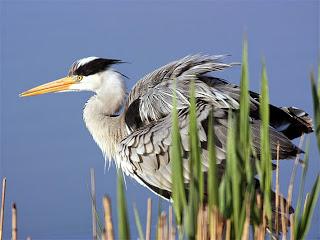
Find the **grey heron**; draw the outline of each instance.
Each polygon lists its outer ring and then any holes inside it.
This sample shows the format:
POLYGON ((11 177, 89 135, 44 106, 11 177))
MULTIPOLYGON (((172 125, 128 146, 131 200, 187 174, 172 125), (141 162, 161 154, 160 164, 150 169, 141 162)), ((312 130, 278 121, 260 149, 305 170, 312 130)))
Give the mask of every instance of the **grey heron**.
MULTIPOLYGON (((190 55, 161 67, 148 74, 136 83, 127 97, 123 76, 112 67, 123 62, 119 60, 91 57, 80 59, 72 64, 67 77, 36 87, 24 92, 20 96, 31 96, 53 92, 78 91, 91 91, 94 95, 86 102, 83 114, 83 119, 94 140, 108 159, 114 159, 117 167, 121 168, 124 173, 131 176, 141 184, 168 199, 171 197, 171 163, 169 153, 171 141, 172 100, 175 91, 179 116, 179 125, 184 154, 183 165, 185 183, 189 182, 189 171, 188 154, 190 150, 188 140, 189 102, 190 94, 189 87, 192 80, 195 84, 196 109, 199 138, 201 142, 202 169, 206 172, 208 168, 208 153, 206 143, 207 139, 208 117, 213 105, 215 139, 218 171, 223 174, 223 163, 226 159, 226 142, 228 127, 228 113, 230 109, 239 109, 240 88, 220 78, 207 74, 232 67, 233 63, 227 64, 222 61, 223 56, 190 55)), ((272 158, 275 159, 277 154, 277 144, 281 145, 279 155, 280 159, 292 158, 300 151, 290 140, 312 131, 312 122, 307 113, 295 107, 286 107, 280 108, 270 104, 270 142, 272 158)), ((250 124, 253 140, 252 145, 259 155, 260 130, 259 104, 259 94, 250 91, 250 124)))

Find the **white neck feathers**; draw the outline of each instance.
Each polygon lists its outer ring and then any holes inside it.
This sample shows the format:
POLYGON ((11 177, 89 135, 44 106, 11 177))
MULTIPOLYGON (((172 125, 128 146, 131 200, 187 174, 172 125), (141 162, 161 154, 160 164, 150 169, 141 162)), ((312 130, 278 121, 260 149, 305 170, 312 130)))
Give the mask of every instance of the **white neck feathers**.
POLYGON ((101 111, 108 115, 111 115, 117 112, 121 107, 122 106, 125 99, 125 85, 123 80, 121 74, 112 70, 108 70, 106 71, 98 74, 98 75, 102 80, 103 81, 100 88, 96 90, 96 94, 97 100, 101 101, 101 102, 100 106, 102 107, 101 111))
POLYGON ((83 117, 89 131, 102 151, 109 159, 115 156, 118 144, 122 139, 124 137, 125 131, 124 123, 122 115, 117 117, 110 116, 114 114, 122 107, 125 97, 125 86, 120 74, 110 70, 101 73, 104 75, 96 76, 101 78, 101 86, 93 92, 97 93, 89 99, 84 108, 83 117))

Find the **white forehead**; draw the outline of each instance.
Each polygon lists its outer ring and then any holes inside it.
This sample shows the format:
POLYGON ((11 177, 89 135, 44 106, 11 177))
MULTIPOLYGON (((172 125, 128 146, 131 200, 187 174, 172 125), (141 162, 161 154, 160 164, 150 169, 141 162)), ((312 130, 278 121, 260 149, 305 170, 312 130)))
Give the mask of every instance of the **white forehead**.
POLYGON ((98 59, 98 57, 92 56, 84 58, 78 60, 77 63, 77 65, 78 67, 86 64, 91 61, 92 61, 96 59, 98 59))

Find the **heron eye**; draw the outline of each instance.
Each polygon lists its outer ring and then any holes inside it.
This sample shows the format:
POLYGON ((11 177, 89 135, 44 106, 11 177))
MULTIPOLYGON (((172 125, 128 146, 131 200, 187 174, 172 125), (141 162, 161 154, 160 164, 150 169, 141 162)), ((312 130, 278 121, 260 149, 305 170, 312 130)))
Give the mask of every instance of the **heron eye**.
POLYGON ((77 77, 78 82, 79 80, 80 82, 83 78, 83 76, 79 75, 77 77))

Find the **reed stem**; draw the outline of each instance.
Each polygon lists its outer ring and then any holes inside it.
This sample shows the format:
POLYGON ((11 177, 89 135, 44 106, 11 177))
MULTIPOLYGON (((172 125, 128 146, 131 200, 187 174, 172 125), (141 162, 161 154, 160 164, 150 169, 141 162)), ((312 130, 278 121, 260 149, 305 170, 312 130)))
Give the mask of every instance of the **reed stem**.
POLYGON ((2 193, 1 202, 0 219, 0 240, 2 240, 3 234, 4 215, 5 198, 6 190, 6 178, 4 177, 2 181, 2 193))
POLYGON ((96 212, 96 199, 95 182, 95 173, 93 168, 90 169, 91 183, 91 193, 92 211, 92 236, 93 240, 96 240, 97 238, 97 229, 96 212))
POLYGON ((152 209, 152 202, 151 198, 148 198, 147 203, 147 215, 146 232, 146 240, 150 240, 151 234, 151 225, 152 209))
POLYGON ((103 198, 103 202, 105 221, 105 238, 108 240, 114 240, 114 235, 112 219, 111 204, 110 198, 108 196, 104 196, 103 198))
POLYGON ((17 226, 17 212, 16 203, 13 203, 12 208, 12 240, 16 240, 18 239, 17 236, 17 231, 18 233, 17 226))

